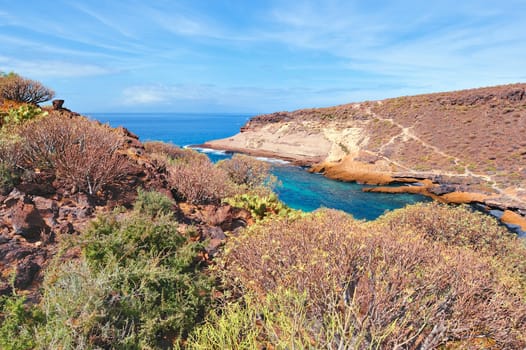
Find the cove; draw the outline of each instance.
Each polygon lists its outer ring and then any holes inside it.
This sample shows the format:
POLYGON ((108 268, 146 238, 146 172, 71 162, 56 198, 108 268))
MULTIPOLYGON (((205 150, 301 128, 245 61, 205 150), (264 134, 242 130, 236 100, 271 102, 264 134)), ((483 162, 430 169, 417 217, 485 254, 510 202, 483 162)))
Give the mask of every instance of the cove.
MULTIPOLYGON (((395 194, 363 192, 362 189, 367 186, 354 183, 341 182, 329 179, 319 174, 313 174, 300 167, 273 162, 272 172, 282 184, 276 188, 277 195, 284 203, 293 208, 305 211, 312 211, 322 207, 343 210, 358 219, 373 220, 387 211, 400 208, 415 203, 432 201, 428 197, 412 194, 395 194)), ((236 134, 250 116, 249 114, 171 113, 87 113, 91 117, 114 127, 123 126, 139 136, 141 141, 156 140, 173 143, 182 147, 194 144, 201 144, 210 140, 223 138, 236 134)), ((212 161, 216 162, 222 159, 230 158, 231 154, 225 152, 199 149, 207 154, 212 161)))
POLYGON ((292 208, 307 211, 312 211, 321 207, 339 209, 351 214, 357 219, 373 220, 387 211, 400 208, 413 203, 432 201, 429 197, 411 194, 395 194, 363 192, 362 189, 369 186, 332 180, 327 178, 320 174, 312 174, 299 167, 285 166, 274 166, 273 172, 283 184, 275 190, 280 199, 292 208))

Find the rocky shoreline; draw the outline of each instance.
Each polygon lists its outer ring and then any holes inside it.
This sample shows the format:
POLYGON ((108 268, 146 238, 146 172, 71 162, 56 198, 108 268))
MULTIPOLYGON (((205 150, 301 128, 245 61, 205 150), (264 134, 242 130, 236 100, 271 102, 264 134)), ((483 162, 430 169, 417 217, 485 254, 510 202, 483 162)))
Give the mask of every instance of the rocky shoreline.
POLYGON ((212 141, 192 147, 205 148, 235 153, 241 153, 257 157, 269 157, 284 160, 298 166, 307 167, 309 172, 320 173, 328 178, 339 181, 376 185, 376 187, 363 188, 363 192, 398 193, 407 193, 424 195, 440 202, 450 204, 471 204, 478 205, 478 209, 490 214, 494 211, 498 211, 502 215, 495 216, 507 227, 521 235, 526 235, 526 207, 519 205, 506 205, 499 202, 492 201, 495 197, 487 194, 457 190, 462 188, 462 184, 444 181, 446 177, 438 175, 424 176, 417 174, 392 174, 363 171, 359 173, 340 171, 327 171, 326 165, 309 162, 304 157, 294 158, 289 155, 284 156, 276 152, 247 149, 236 147, 229 147, 223 144, 218 145, 217 141, 212 141), (392 184, 402 184, 408 185, 393 187, 386 186, 392 184), (431 176, 435 181, 430 180, 431 176))
POLYGON ((482 206, 487 212, 498 211, 505 214, 499 219, 521 231, 526 232, 526 168, 522 165, 526 160, 526 143, 510 144, 516 132, 518 138, 526 133, 526 83, 495 87, 350 104, 333 107, 273 113, 254 117, 235 135, 225 139, 209 141, 198 147, 249 154, 254 156, 278 158, 303 166, 332 179, 379 186, 366 191, 394 193, 418 193, 446 203, 467 203, 482 206), (500 133, 491 133, 491 125, 497 118, 505 125, 510 137, 502 137, 500 133), (390 184, 408 184, 400 187, 389 187, 390 184))

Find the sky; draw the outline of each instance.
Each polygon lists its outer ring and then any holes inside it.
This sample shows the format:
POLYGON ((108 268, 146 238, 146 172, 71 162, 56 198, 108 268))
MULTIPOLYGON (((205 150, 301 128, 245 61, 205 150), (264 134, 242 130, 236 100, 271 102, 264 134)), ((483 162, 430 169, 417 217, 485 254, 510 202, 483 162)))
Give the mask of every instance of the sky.
POLYGON ((74 1, 0 0, 0 71, 12 71, 42 82, 56 91, 56 98, 66 99, 65 107, 80 112, 206 112, 259 113, 327 106, 406 95, 453 90, 526 81, 526 0, 438 0, 434 1, 328 0, 319 1, 301 0, 194 0, 190 1, 172 0, 94 0, 74 1))

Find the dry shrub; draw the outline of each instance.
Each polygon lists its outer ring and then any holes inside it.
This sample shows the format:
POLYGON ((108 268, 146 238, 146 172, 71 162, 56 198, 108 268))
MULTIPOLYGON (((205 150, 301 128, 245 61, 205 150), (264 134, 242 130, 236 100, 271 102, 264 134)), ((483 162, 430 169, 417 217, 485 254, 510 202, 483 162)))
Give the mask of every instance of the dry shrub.
POLYGON ((509 271, 514 273, 514 278, 522 283, 526 289, 526 251, 524 242, 517 239, 516 235, 510 232, 500 225, 494 218, 480 212, 471 210, 468 206, 459 206, 455 208, 434 202, 432 203, 419 204, 408 207, 404 210, 390 212, 379 220, 378 224, 386 225, 391 231, 402 231, 410 229, 415 231, 422 235, 428 240, 441 242, 446 245, 464 247, 484 255, 497 257, 496 264, 509 271))
MULTIPOLYGON (((355 221, 340 213, 322 211, 294 221, 277 219, 254 227, 245 235, 231 242, 224 260, 226 280, 244 289, 244 293, 252 291, 264 295, 284 288, 306 293, 309 317, 325 327, 325 345, 331 349, 342 342, 353 348, 435 348, 439 346, 518 348, 526 347, 526 290, 509 271, 496 266, 497 256, 482 254, 466 246, 455 246, 439 240, 429 240, 418 228, 407 225, 403 230, 393 229, 380 223, 366 223, 355 221), (336 335, 329 336, 327 325, 337 323, 335 319, 343 320, 336 335)), ((476 226, 478 216, 466 211, 463 220, 473 220, 476 226)), ((438 215, 456 215, 456 208, 450 208, 438 215)), ((311 328, 311 335, 319 334, 319 329, 311 328)))
POLYGON ((55 95, 54 91, 46 87, 40 82, 24 78, 14 74, 1 79, 0 84, 0 97, 4 99, 25 103, 36 104, 51 100, 55 95))
POLYGON ((5 164, 12 168, 16 168, 16 167, 20 162, 22 158, 22 155, 20 151, 21 141, 19 137, 10 133, 0 133, 0 162, 5 164))
POLYGON ((157 141, 151 141, 143 144, 150 159, 157 165, 159 170, 164 172, 168 168, 177 163, 194 163, 206 162, 207 158, 206 155, 200 153, 192 149, 182 148, 174 144, 157 141))
POLYGON ((53 172, 60 185, 70 189, 83 191, 91 195, 95 194, 106 186, 116 183, 128 174, 129 166, 129 159, 118 152, 123 140, 108 126, 99 124, 82 117, 69 117, 58 114, 53 114, 48 117, 24 125, 20 131, 20 135, 23 139, 21 152, 22 152, 24 166, 30 169, 38 168, 41 170, 53 172))
POLYGON ((244 186, 248 189, 252 189, 263 186, 269 179, 271 175, 270 172, 271 167, 269 163, 261 161, 249 156, 240 154, 234 154, 232 158, 218 162, 217 166, 222 169, 225 170, 232 182, 240 186, 244 186))
POLYGON ((218 204, 222 199, 235 193, 235 188, 229 179, 225 171, 216 167, 205 155, 199 154, 195 151, 192 155, 175 161, 169 168, 169 179, 170 185, 174 190, 179 198, 187 201, 193 204, 206 204, 213 203, 218 204))
POLYGON ((247 234, 233 240, 225 260, 226 267, 230 276, 241 279, 243 285, 260 294, 275 290, 279 287, 286 289, 294 289, 307 292, 314 308, 317 312, 321 313, 325 306, 324 296, 333 287, 339 285, 341 276, 347 275, 351 259, 359 259, 359 254, 352 254, 346 245, 340 243, 347 239, 348 234, 359 229, 359 224, 343 213, 332 211, 326 211, 313 214, 298 220, 288 220, 277 217, 267 220, 265 224, 252 227, 247 234))
POLYGON ((9 193, 19 180, 21 173, 21 169, 17 168, 21 161, 20 142, 20 138, 15 134, 10 133, 8 128, 5 128, 0 131, 0 195, 9 193))
POLYGON ((418 229, 427 239, 439 241, 452 245, 465 246, 475 250, 488 250, 486 249, 498 250, 504 247, 506 242, 512 240, 515 245, 516 241, 513 235, 499 226, 496 220, 489 216, 478 212, 474 212, 466 206, 460 206, 453 209, 449 206, 433 202, 434 203, 424 203, 411 206, 403 210, 390 212, 379 221, 388 225, 390 229, 397 230, 402 230, 406 228, 418 229))
POLYGON ((151 141, 143 143, 143 145, 147 153, 151 154, 160 154, 168 157, 174 160, 183 157, 188 153, 186 149, 183 149, 174 144, 157 141, 151 141))

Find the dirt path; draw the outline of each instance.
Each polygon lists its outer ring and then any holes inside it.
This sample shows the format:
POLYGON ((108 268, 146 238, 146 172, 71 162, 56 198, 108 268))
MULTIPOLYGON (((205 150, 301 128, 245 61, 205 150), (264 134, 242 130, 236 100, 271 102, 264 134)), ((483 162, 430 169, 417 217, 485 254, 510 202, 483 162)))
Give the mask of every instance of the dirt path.
MULTIPOLYGON (((507 193, 496 185, 496 181, 489 175, 473 173, 466 165, 461 165, 462 161, 457 157, 444 152, 437 147, 423 140, 412 132, 412 127, 405 127, 391 118, 385 118, 373 112, 370 107, 366 110, 372 117, 382 121, 390 122, 401 130, 401 132, 393 137, 379 149, 381 154, 384 148, 395 142, 396 139, 401 137, 412 139, 419 143, 424 147, 431 149, 434 152, 446 158, 453 159, 455 165, 464 167, 464 173, 461 174, 441 171, 440 175, 450 176, 471 177, 481 179, 488 183, 498 193, 514 200, 521 201, 518 197, 511 195, 507 193)), ((410 170, 417 173, 418 172, 380 154, 377 155, 403 169, 410 170)))

